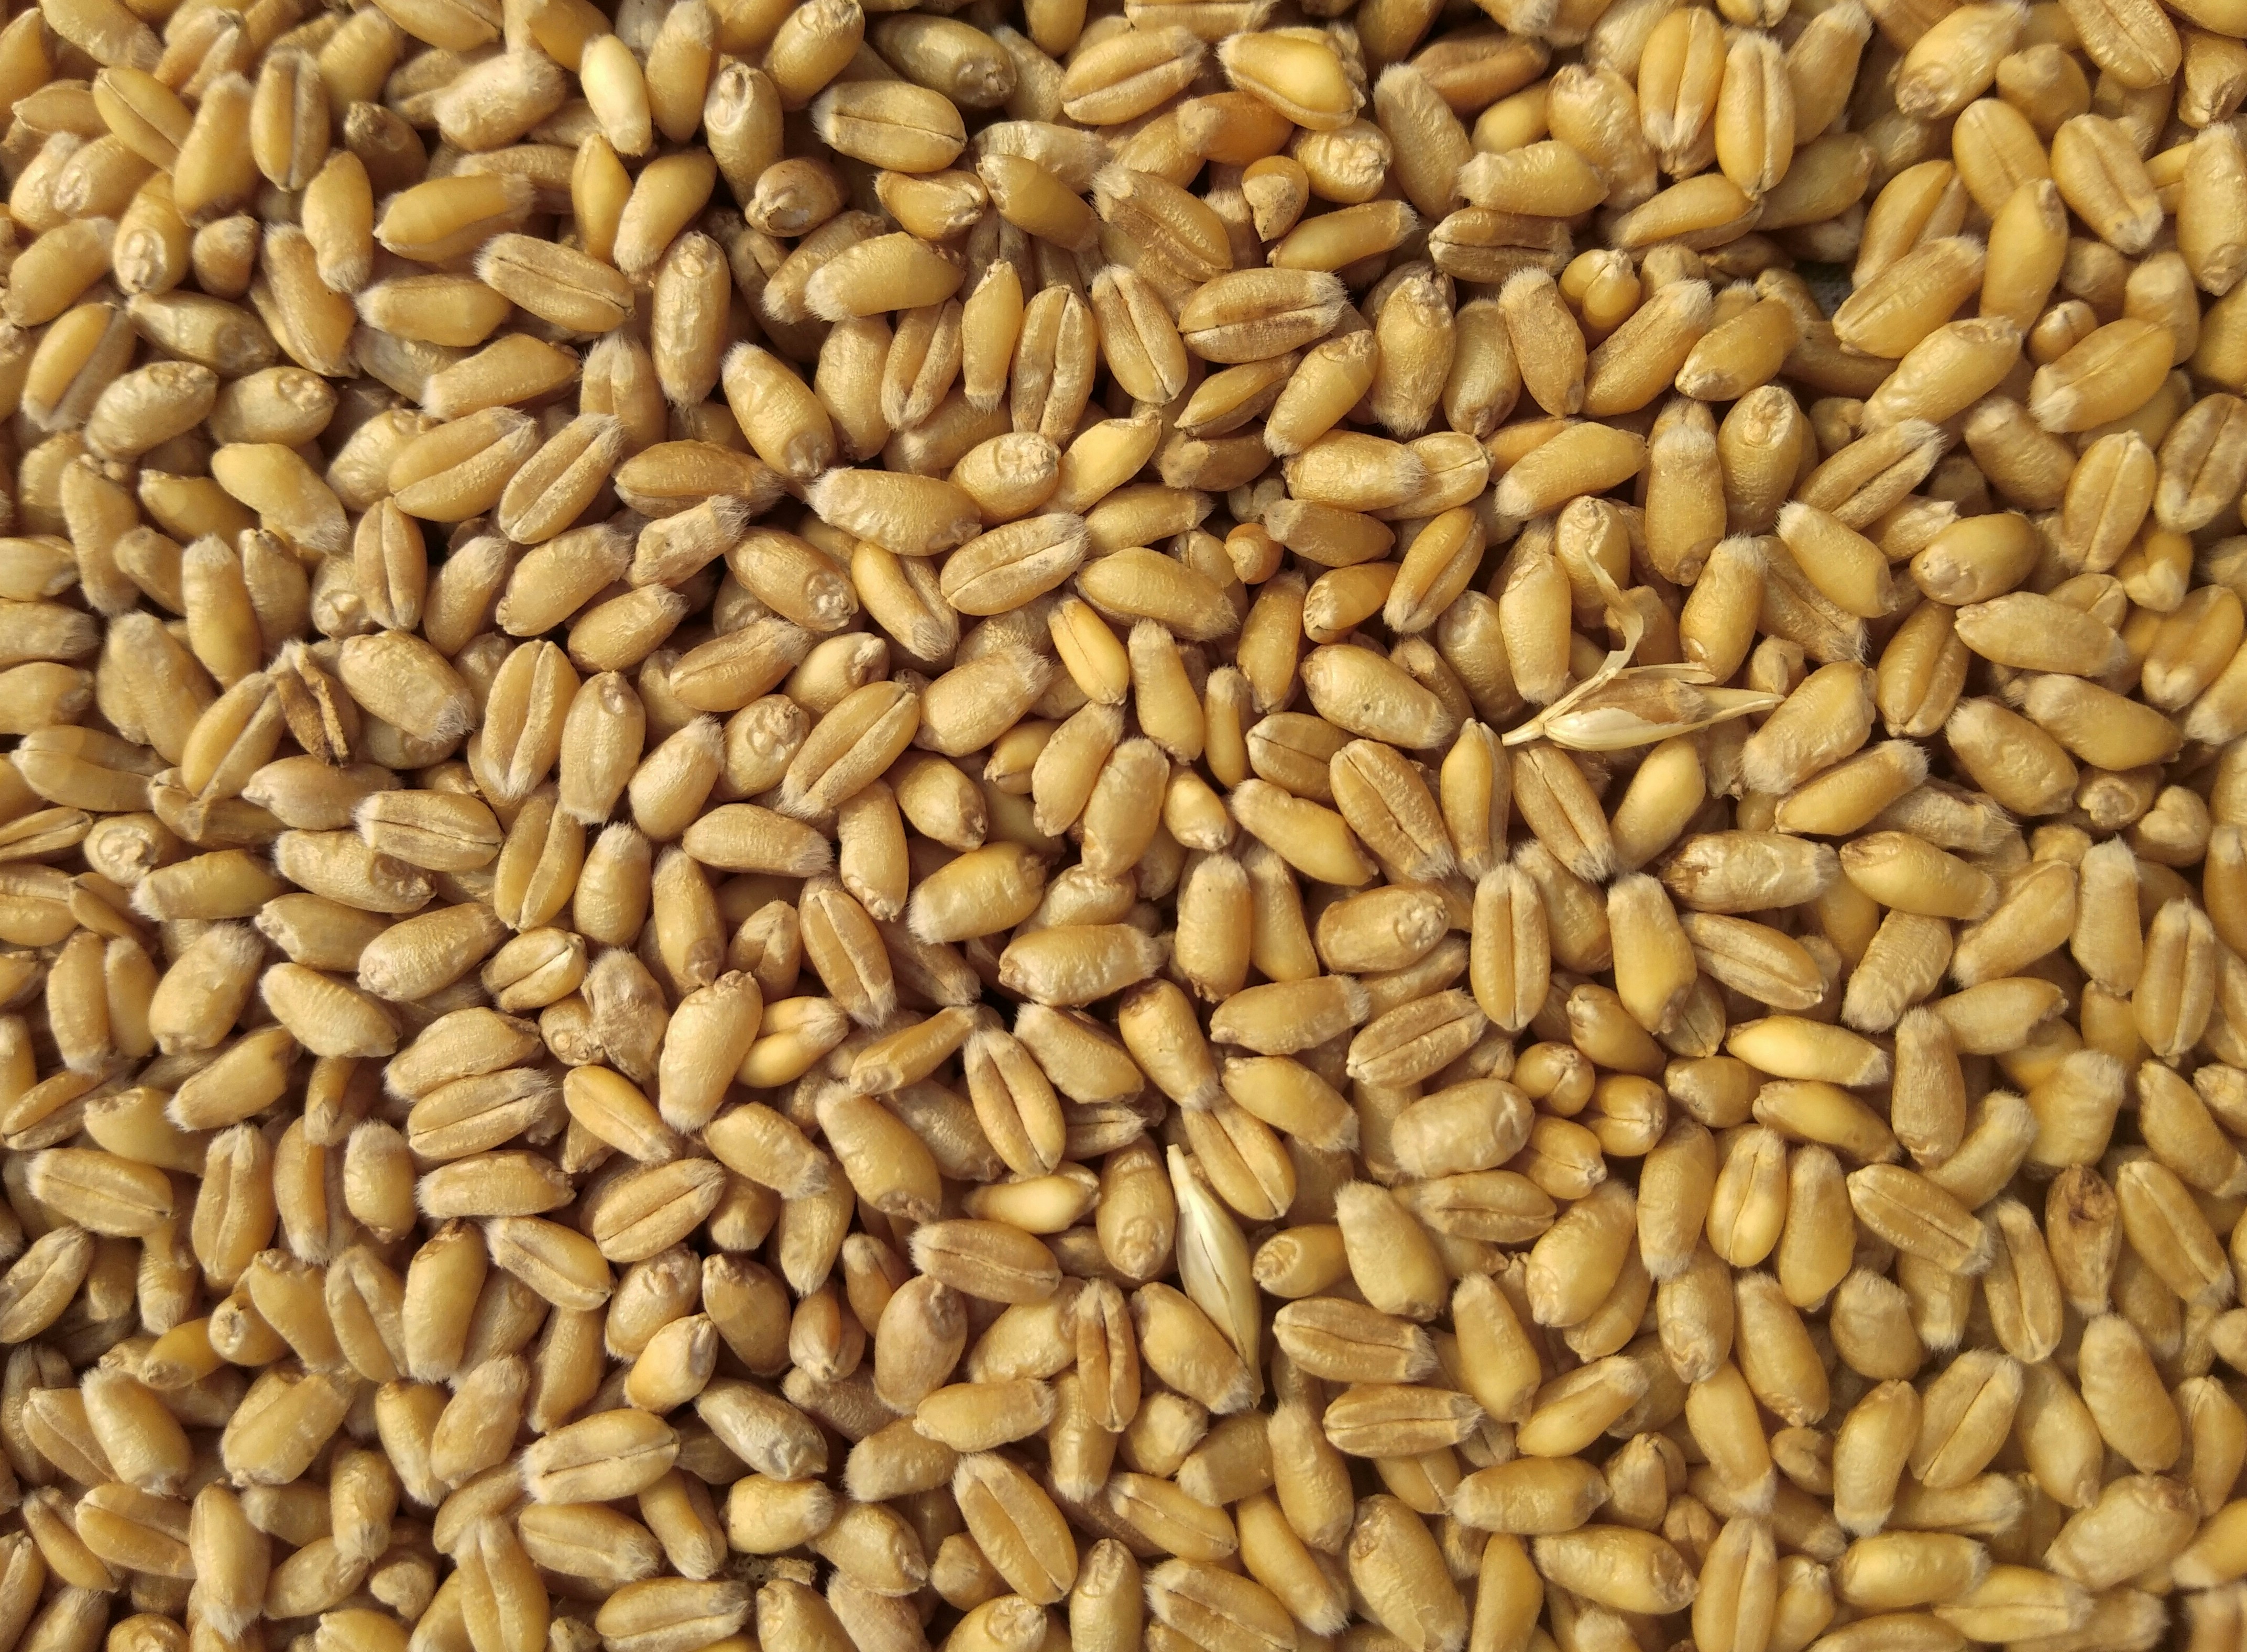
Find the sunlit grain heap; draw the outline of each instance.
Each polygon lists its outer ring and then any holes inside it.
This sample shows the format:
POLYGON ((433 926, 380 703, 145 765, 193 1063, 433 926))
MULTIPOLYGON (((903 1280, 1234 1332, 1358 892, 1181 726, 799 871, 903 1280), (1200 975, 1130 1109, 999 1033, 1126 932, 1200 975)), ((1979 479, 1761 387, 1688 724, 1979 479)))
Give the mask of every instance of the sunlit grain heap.
POLYGON ((2247 1651, 2247 0, 43 0, 0 27, 0 1652, 1957 1652, 2247 1651))

